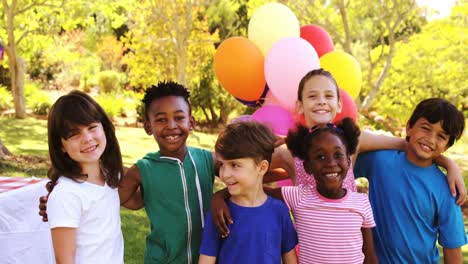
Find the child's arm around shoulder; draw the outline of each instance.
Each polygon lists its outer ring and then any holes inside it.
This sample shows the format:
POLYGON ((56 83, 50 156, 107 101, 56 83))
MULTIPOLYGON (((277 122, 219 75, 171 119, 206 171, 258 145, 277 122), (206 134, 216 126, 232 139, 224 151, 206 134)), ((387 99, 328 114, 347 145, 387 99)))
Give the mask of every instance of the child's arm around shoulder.
MULTIPOLYGON (((270 166, 270 170, 280 168, 284 170, 287 174, 288 177, 294 182, 295 182, 295 174, 294 159, 291 153, 287 148, 287 146, 283 144, 275 148, 275 150, 272 156, 272 158, 270 166)), ((279 174, 272 173, 274 174, 266 174, 264 177, 264 183, 275 181, 272 177, 279 174)))
POLYGON ((359 137, 359 141, 357 149, 357 153, 386 149, 406 150, 407 143, 404 139, 397 137, 378 134, 364 130, 363 130, 359 137))
MULTIPOLYGON (((356 154, 359 154, 360 152, 364 152, 387 149, 393 149, 398 150, 405 151, 407 147, 407 143, 404 139, 392 136, 387 136, 374 133, 367 131, 362 131, 360 136, 356 154)), ((447 176, 449 187, 451 191, 453 197, 455 197, 458 190, 459 196, 457 200, 457 204, 461 205, 465 200, 467 193, 463 178, 458 167, 455 162, 441 155, 433 161, 438 165, 446 169, 447 171, 447 176)), ((357 158, 355 154, 353 158, 357 158)))
POLYGON ((437 165, 442 167, 446 169, 447 173, 447 179, 450 190, 453 197, 456 197, 458 191, 459 196, 456 202, 460 206, 464 203, 467 196, 467 191, 465 186, 463 177, 457 164, 452 160, 442 155, 441 155, 434 160, 437 165))
POLYGON ((136 165, 132 165, 126 172, 122 178, 119 184, 119 194, 121 205, 129 209, 136 210, 144 207, 144 203, 142 197, 141 190, 141 186, 142 182, 140 173, 136 165))

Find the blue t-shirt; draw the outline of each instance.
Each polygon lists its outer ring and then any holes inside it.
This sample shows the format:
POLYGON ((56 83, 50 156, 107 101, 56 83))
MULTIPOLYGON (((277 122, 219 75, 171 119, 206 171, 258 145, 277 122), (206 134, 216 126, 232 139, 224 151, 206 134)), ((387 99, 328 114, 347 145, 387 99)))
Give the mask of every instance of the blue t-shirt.
POLYGON ((292 223, 288 209, 286 205, 278 200, 268 196, 264 204, 257 207, 246 207, 240 206, 228 200, 227 204, 234 222, 234 225, 229 225, 230 233, 227 238, 222 239, 216 229, 210 213, 207 214, 202 239, 200 250, 200 254, 217 257, 217 263, 239 263, 246 264, 250 263, 260 264, 281 263, 282 254, 286 253, 295 248, 298 242, 297 235, 292 223))
POLYGON ((375 250, 380 263, 439 263, 439 254, 436 244, 437 238, 440 245, 445 248, 457 248, 467 244, 467 239, 460 207, 456 205, 456 199, 451 196, 446 177, 436 165, 425 167, 419 167, 407 160, 406 153, 394 150, 384 150, 359 154, 354 169, 355 177, 366 177, 369 182, 369 197, 373 211, 376 227, 373 231, 375 250))

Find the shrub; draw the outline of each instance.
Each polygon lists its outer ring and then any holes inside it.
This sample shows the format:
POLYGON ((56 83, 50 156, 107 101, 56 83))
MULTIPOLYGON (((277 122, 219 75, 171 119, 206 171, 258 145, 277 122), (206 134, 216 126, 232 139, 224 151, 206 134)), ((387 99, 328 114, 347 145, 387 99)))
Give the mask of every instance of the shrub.
POLYGON ((120 78, 119 73, 118 73, 114 71, 103 71, 98 74, 98 85, 103 93, 119 92, 121 87, 120 82, 120 78))
POLYGON ((125 97, 114 94, 100 94, 96 99, 96 100, 102 107, 106 112, 111 119, 115 121, 115 117, 126 117, 127 115, 127 110, 129 109, 133 109, 133 102, 125 97))
POLYGON ((52 105, 52 101, 46 93, 40 89, 40 85, 35 82, 25 84, 24 95, 25 93, 26 104, 27 108, 31 109, 34 114, 41 115, 46 115, 50 109, 52 105))
POLYGON ((52 105, 52 103, 50 99, 44 92, 40 91, 38 91, 34 96, 27 99, 27 104, 28 108, 32 110, 33 113, 39 115, 47 115, 52 105))
POLYGON ((6 110, 12 108, 13 104, 13 98, 10 91, 8 91, 6 87, 2 86, 0 86, 0 110, 6 110))

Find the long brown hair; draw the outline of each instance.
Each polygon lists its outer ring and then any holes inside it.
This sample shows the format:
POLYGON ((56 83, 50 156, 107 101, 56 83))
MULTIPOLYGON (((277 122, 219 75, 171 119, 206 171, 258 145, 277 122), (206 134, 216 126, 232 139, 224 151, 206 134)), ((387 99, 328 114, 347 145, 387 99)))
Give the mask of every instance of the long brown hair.
POLYGON ((101 169, 104 173, 107 184, 114 188, 118 186, 119 180, 119 175, 123 175, 123 170, 122 159, 119 145, 115 133, 115 129, 111 121, 99 104, 86 94, 80 91, 75 90, 61 97, 55 102, 50 111, 48 117, 48 139, 49 153, 51 161, 51 167, 48 172, 48 176, 51 181, 47 185, 51 192, 59 177, 62 176, 75 180, 83 176, 81 173, 82 168, 79 163, 70 158, 68 154, 64 153, 61 140, 67 138, 71 130, 80 125, 86 126, 94 122, 101 122, 107 141, 106 147, 100 159, 101 163, 101 169))

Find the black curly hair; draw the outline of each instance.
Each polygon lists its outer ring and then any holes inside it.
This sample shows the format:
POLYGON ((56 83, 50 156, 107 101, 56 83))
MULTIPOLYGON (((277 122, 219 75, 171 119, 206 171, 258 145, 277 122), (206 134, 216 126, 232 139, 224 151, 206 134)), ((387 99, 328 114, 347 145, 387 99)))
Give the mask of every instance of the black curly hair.
POLYGON ((351 118, 344 118, 341 123, 335 125, 333 124, 329 124, 316 127, 309 129, 301 124, 297 124, 296 129, 289 131, 286 140, 287 147, 293 155, 303 160, 309 160, 309 150, 314 139, 323 133, 330 133, 338 136, 346 147, 346 151, 349 156, 355 153, 357 147, 360 134, 360 129, 351 118))
POLYGON ((144 96, 142 100, 144 107, 145 118, 148 119, 148 115, 147 111, 154 100, 168 96, 178 96, 183 97, 189 107, 189 112, 191 115, 191 104, 189 99, 190 93, 187 88, 182 85, 172 81, 161 81, 156 85, 152 85, 145 90, 144 96))

